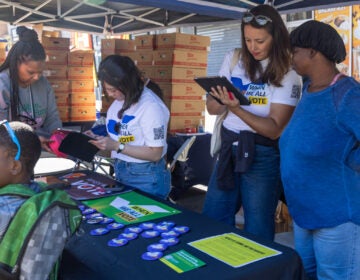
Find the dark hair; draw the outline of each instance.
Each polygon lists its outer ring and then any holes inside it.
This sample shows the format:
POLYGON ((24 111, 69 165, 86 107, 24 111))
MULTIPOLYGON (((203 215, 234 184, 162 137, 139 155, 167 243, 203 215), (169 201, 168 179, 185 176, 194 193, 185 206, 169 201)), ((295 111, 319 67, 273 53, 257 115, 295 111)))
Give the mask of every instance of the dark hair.
POLYGON ((345 60, 346 56, 346 49, 343 41, 341 37, 335 29, 331 26, 325 23, 314 20, 311 20, 304 23, 292 31, 290 35, 291 47, 310 48, 320 52, 330 61, 335 63, 339 63, 345 60))
POLYGON ((270 83, 276 86, 281 86, 281 82, 285 74, 289 71, 291 63, 289 34, 285 25, 279 13, 273 7, 266 4, 259 5, 251 9, 250 11, 254 16, 261 15, 268 17, 273 21, 260 26, 255 20, 253 20, 247 23, 242 22, 241 28, 242 36, 242 48, 241 57, 245 70, 252 82, 259 80, 264 83, 270 83), (263 71, 260 61, 255 60, 247 48, 244 35, 244 28, 246 25, 250 25, 255 28, 260 29, 264 29, 271 35, 273 40, 269 55, 269 63, 266 69, 263 71), (257 78, 257 73, 261 74, 260 78, 257 78))
POLYGON ((149 79, 147 82, 146 87, 150 89, 152 91, 163 101, 164 101, 164 94, 162 90, 158 84, 149 79))
MULTIPOLYGON (((20 147, 21 147, 20 160, 28 175, 32 175, 35 165, 39 158, 41 153, 41 144, 39 138, 34 131, 30 126, 21 122, 16 121, 12 122, 9 122, 10 127, 11 127, 19 141, 20 147)), ((7 148, 11 156, 14 158, 18 150, 17 146, 15 144, 12 140, 7 130, 4 125, 0 125, 0 146, 7 148)))
POLYGON ((128 109, 133 104, 138 102, 144 88, 144 83, 142 79, 141 73, 134 63, 130 58, 126 56, 114 55, 110 55, 103 60, 99 65, 98 78, 102 83, 105 95, 108 96, 104 88, 104 82, 114 87, 119 90, 124 94, 125 98, 124 104, 122 108, 118 111, 118 117, 121 119, 124 111, 128 109))
POLYGON ((10 50, 4 62, 0 67, 0 72, 9 69, 10 83, 10 99, 11 113, 10 120, 18 120, 18 106, 20 101, 18 93, 19 93, 19 83, 18 66, 22 63, 30 61, 45 61, 46 57, 45 51, 43 47, 39 41, 36 31, 27 28, 23 26, 19 26, 16 30, 19 37, 19 41, 14 44, 10 50))

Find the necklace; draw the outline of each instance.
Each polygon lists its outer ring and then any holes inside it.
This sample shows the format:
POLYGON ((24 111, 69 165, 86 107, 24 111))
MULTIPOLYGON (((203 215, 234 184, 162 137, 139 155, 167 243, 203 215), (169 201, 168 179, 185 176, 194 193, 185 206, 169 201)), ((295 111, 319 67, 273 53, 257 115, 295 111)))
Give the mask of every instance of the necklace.
POLYGON ((344 76, 344 74, 340 72, 335 75, 330 83, 325 83, 317 85, 313 85, 310 83, 308 88, 310 92, 315 91, 319 91, 335 84, 340 78, 340 77, 344 76))

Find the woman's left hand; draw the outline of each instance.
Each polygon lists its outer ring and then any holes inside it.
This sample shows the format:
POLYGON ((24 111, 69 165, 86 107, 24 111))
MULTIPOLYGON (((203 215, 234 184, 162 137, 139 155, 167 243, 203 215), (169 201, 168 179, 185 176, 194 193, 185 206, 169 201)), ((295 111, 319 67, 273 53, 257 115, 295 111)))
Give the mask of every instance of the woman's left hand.
POLYGON ((226 87, 217 86, 216 88, 213 87, 211 92, 210 94, 215 97, 221 100, 221 102, 225 105, 229 107, 239 107, 240 103, 238 99, 235 97, 233 93, 229 92, 226 88, 226 87))

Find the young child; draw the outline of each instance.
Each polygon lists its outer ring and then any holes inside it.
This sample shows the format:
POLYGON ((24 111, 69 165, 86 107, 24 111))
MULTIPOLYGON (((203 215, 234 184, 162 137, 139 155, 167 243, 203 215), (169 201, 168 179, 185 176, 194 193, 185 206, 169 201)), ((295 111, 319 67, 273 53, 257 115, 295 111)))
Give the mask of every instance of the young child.
POLYGON ((79 224, 81 216, 76 205, 63 190, 46 188, 45 184, 32 181, 33 170, 41 152, 41 143, 35 132, 29 125, 19 122, 8 122, 4 119, 0 124, 0 246, 0 279, 4 275, 10 275, 24 279, 47 279, 63 250, 66 240, 75 230, 79 224), (19 249, 15 255, 15 263, 10 255, 14 255, 13 250, 17 245, 19 249), (18 217, 24 221, 19 225, 15 222, 18 217), (45 247, 51 245, 51 252, 45 247), (62 202, 61 206, 57 206, 57 202, 62 202), (24 246, 20 240, 25 240, 24 246), (28 238, 24 233, 28 233, 28 238), (11 250, 7 250, 10 246, 11 250))

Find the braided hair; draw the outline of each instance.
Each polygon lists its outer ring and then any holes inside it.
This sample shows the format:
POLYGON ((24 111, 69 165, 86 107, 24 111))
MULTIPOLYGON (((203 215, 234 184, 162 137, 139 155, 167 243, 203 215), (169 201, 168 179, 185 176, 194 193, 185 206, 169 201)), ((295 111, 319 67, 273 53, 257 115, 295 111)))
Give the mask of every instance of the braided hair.
MULTIPOLYGON (((9 122, 10 127, 11 127, 19 141, 21 148, 20 159, 25 169, 27 174, 32 175, 34 167, 40 156, 41 152, 41 144, 39 138, 34 131, 30 126, 21 122, 15 121, 13 122, 9 122)), ((17 146, 15 144, 11 138, 5 126, 0 124, 0 145, 8 150, 10 156, 15 157, 18 150, 17 146)))
POLYGON ((19 41, 15 43, 9 52, 4 63, 0 67, 0 72, 1 72, 7 69, 9 70, 10 82, 10 120, 18 120, 18 106, 20 102, 19 95, 19 83, 18 66, 22 63, 30 61, 45 61, 46 57, 45 51, 38 39, 38 36, 36 32, 23 26, 19 26, 16 30, 19 37, 19 41))

